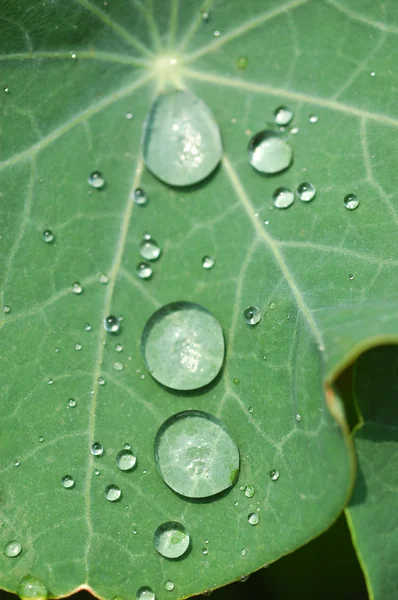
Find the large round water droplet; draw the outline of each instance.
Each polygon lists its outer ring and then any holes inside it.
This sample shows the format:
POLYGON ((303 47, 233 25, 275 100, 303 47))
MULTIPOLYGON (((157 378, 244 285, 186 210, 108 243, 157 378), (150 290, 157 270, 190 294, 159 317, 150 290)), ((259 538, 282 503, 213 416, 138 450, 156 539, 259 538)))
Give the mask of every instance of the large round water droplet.
POLYGON ((133 200, 136 205, 142 206, 146 204, 148 200, 148 198, 146 192, 141 188, 137 188, 133 191, 132 198, 133 200))
POLYGON ((204 256, 202 260, 202 264, 203 268, 207 270, 212 269, 215 263, 215 261, 213 257, 209 256, 204 256))
POLYGON ((188 549, 190 544, 190 536, 186 531, 184 526, 176 522, 166 522, 159 526, 155 532, 154 537, 154 544, 157 551, 163 556, 170 559, 175 559, 184 555, 188 549))
POLYGON ((52 231, 50 230, 44 230, 42 234, 42 239, 47 243, 51 243, 54 241, 55 237, 52 231))
POLYGON ((148 263, 144 262, 139 262, 136 268, 136 273, 138 277, 145 280, 150 278, 152 276, 153 272, 152 268, 148 263))
POLYGON ((294 195, 292 191, 288 188, 282 186, 276 189, 273 194, 273 202, 275 207, 281 209, 285 209, 291 206, 294 202, 294 195))
POLYGON ((151 587, 145 586, 143 586, 137 590, 136 595, 136 600, 156 600, 156 596, 154 592, 151 587))
POLYGON ((18 556, 21 552, 22 550, 22 546, 20 542, 16 540, 12 540, 5 544, 4 551, 5 556, 10 557, 14 557, 18 556))
POLYGON ((260 519, 258 513, 253 512, 248 514, 248 523, 253 526, 257 525, 259 523, 260 519))
POLYGON ((253 136, 248 147, 249 159, 252 166, 258 171, 267 174, 272 174, 280 172, 288 168, 292 161, 293 153, 291 148, 281 136, 272 130, 263 130, 253 136))
POLYGON ((88 182, 92 187, 96 189, 100 189, 104 187, 105 185, 105 180, 102 175, 103 174, 99 171, 94 171, 89 175, 88 180, 88 182))
POLYGON ((212 314, 203 307, 197 304, 182 301, 169 304, 156 311, 146 323, 142 336, 142 352, 147 368, 155 379, 162 384, 173 389, 184 390, 190 390, 199 388, 211 382, 218 374, 223 363, 225 347, 221 326, 212 314))
POLYGON ((274 123, 280 126, 285 126, 289 124, 293 118, 293 111, 289 108, 285 106, 280 106, 274 110, 274 123))
POLYGON ((116 464, 120 470, 124 471, 128 471, 132 470, 135 466, 137 461, 136 457, 133 452, 129 449, 124 449, 118 453, 116 457, 116 464))
POLYGON ((120 329, 120 322, 119 320, 116 316, 110 315, 104 319, 104 327, 107 332, 113 333, 117 333, 120 329))
POLYGON ((95 456, 101 456, 104 454, 104 450, 103 445, 99 442, 94 442, 91 447, 91 453, 95 456))
POLYGON ((32 598, 39 600, 45 600, 48 596, 49 593, 47 588, 43 582, 39 579, 31 575, 26 575, 20 582, 17 589, 17 594, 21 600, 32 598))
POLYGON ((248 306, 244 311, 244 318, 245 322, 249 325, 254 325, 258 324, 261 320, 262 319, 262 315, 261 311, 258 307, 254 306, 248 306))
POLYGON ((351 193, 345 196, 344 201, 344 206, 349 210, 353 210, 357 208, 359 204, 359 200, 357 196, 355 194, 351 193))
POLYGON ((173 582, 170 580, 166 580, 164 584, 164 587, 166 591, 173 591, 175 586, 173 582))
POLYGON ((106 488, 104 493, 107 500, 111 502, 113 502, 118 501, 121 497, 122 493, 120 488, 116 485, 115 484, 111 484, 106 487, 106 488))
POLYGON ((66 475, 61 478, 61 485, 66 489, 72 489, 75 485, 75 481, 73 477, 69 475, 66 475))
POLYGON ((210 109, 205 103, 190 92, 176 90, 168 93, 160 94, 154 102, 144 123, 143 138, 143 154, 146 165, 159 179, 171 185, 180 186, 192 185, 204 179, 213 171, 221 159, 222 153, 222 143, 218 125, 210 109))
POLYGON ((316 189, 313 184, 312 184, 308 182, 304 182, 299 184, 296 190, 297 196, 304 202, 308 202, 314 199, 314 198, 316 194, 316 189))
POLYGON ((255 489, 253 485, 251 484, 250 484, 245 487, 244 492, 246 497, 251 498, 253 497, 255 493, 255 489))
POLYGON ((174 415, 164 422, 156 434, 154 448, 157 468, 165 483, 174 491, 184 496, 192 498, 202 498, 212 496, 221 492, 234 485, 239 473, 239 451, 236 443, 222 422, 210 414, 200 411, 191 410, 174 415))

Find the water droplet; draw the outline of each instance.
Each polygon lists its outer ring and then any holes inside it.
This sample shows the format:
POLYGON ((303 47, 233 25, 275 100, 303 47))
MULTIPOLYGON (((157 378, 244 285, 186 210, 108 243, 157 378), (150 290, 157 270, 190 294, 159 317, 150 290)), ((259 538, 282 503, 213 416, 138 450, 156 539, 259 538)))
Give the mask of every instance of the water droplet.
POLYGON ((357 208, 359 204, 359 200, 357 196, 352 193, 350 193, 345 196, 344 201, 344 206, 349 210, 353 210, 357 208))
POLYGON ((132 198, 133 200, 136 205, 143 206, 147 204, 148 200, 148 198, 146 192, 141 188, 137 188, 133 191, 132 198))
POLYGON ((138 530, 134 528, 132 531, 133 535, 137 535, 138 531, 138 530))
POLYGON ((43 442, 44 441, 44 437, 43 436, 39 436, 38 439, 39 442, 43 442))
POLYGON ((318 122, 318 117, 317 115, 312 113, 312 114, 309 115, 309 122, 312 124, 314 124, 318 122))
POLYGON ((314 199, 316 194, 316 189, 313 184, 312 184, 308 182, 304 182, 299 184, 296 190, 296 193, 300 200, 304 202, 308 202, 314 199))
POLYGON ((154 592, 150 587, 146 586, 142 586, 137 590, 136 595, 136 600, 156 600, 156 596, 154 592))
POLYGON ((71 408, 75 407, 77 403, 75 399, 73 398, 69 398, 67 405, 67 407, 71 408))
POLYGON ((3 89, 5 93, 9 93, 9 86, 6 84, 4 84, 3 87, 3 89))
POLYGON ((246 497, 251 498, 253 497, 255 493, 255 489, 253 485, 250 484, 245 487, 244 492, 246 497))
POLYGON ((249 160, 252 166, 258 171, 267 174, 271 174, 278 173, 288 168, 292 161, 293 155, 292 149, 282 137, 277 133, 271 130, 263 130, 253 136, 248 146, 249 160))
POLYGON ((133 452, 129 449, 124 449, 118 453, 116 457, 116 464, 120 470, 125 471, 131 471, 136 465, 137 461, 136 457, 133 452))
POLYGON ((250 406, 248 409, 249 414, 250 413, 253 413, 253 409, 254 411, 253 407, 250 406))
POLYGON ((293 118, 293 111, 289 108, 285 106, 280 106, 274 110, 274 123, 280 126, 285 126, 289 124, 293 118))
POLYGON ((225 347, 221 326, 212 314, 200 305, 188 302, 175 302, 164 306, 153 314, 147 322, 143 331, 141 347, 146 366, 151 374, 156 380, 169 388, 181 390, 190 390, 199 388, 211 382, 218 374, 223 363, 225 347))
POLYGON ((3 305, 3 312, 6 314, 10 313, 11 309, 8 305, 3 305))
POLYGON ((295 418, 297 422, 300 422, 301 420, 301 415, 298 413, 297 413, 295 418))
POLYGON ((243 548, 241 551, 241 556, 246 556, 247 554, 247 548, 243 548))
POLYGON ((202 260, 202 264, 203 268, 207 270, 212 269, 215 263, 215 261, 213 257, 209 256, 204 256, 202 260))
POLYGON ((234 505, 236 508, 239 504, 239 502, 237 501, 236 502, 235 500, 234 505))
POLYGON ((253 526, 257 525, 259 523, 260 519, 259 515, 257 513, 253 512, 250 512, 248 516, 248 523, 253 526))
POLYGON ((202 593, 202 596, 208 597, 209 596, 212 594, 212 590, 206 590, 206 591, 202 593))
POLYGON ((208 554, 208 550, 205 546, 201 551, 202 555, 206 555, 208 554))
POLYGON ((116 371, 121 371, 125 368, 124 367, 123 363, 119 362, 120 361, 115 361, 113 364, 113 369, 116 371))
POLYGON ((125 114, 126 119, 131 120, 133 118, 133 114, 130 112, 129 112, 125 114))
POLYGON ((22 550, 22 546, 20 542, 16 540, 12 540, 7 543, 6 544, 4 548, 4 554, 8 557, 14 557, 18 556, 21 552, 22 550))
POLYGON ((50 230, 44 230, 42 234, 42 239, 47 243, 51 243, 54 241, 55 237, 52 231, 50 230))
POLYGON ((375 73, 377 72, 373 71, 369 73, 371 74, 370 75, 373 77, 377 74, 375 73))
POLYGON ((80 351, 82 349, 82 345, 80 343, 76 343, 75 345, 75 349, 78 351, 80 351))
POLYGON ((175 586, 173 582, 171 580, 167 580, 164 584, 164 587, 166 591, 173 591, 175 586))
POLYGON ((254 325, 258 324, 261 320, 262 318, 262 314, 259 308, 255 306, 248 306, 244 311, 244 318, 245 322, 249 325, 254 325))
POLYGON ((103 445, 99 442, 94 442, 91 447, 91 453, 95 456, 103 456, 104 452, 104 450, 103 445))
POLYGON ((297 127, 292 127, 290 131, 291 131, 291 134, 295 135, 299 132, 299 128, 297 127))
POLYGON ((77 54, 75 52, 71 52, 71 57, 72 59, 76 59, 77 58, 77 54))
POLYGON ((90 323, 85 323, 84 325, 84 329, 87 333, 88 332, 92 330, 92 327, 90 323))
POLYGON ((153 272, 152 268, 148 263, 144 262, 139 262, 136 268, 136 273, 140 279, 148 279, 152 276, 153 272))
POLYGON ((144 124, 143 143, 143 152, 146 165, 158 178, 170 185, 181 186, 191 185, 203 180, 213 171, 221 160, 222 152, 222 143, 218 125, 209 107, 201 100, 191 93, 186 91, 175 90, 171 92, 160 94, 153 104, 144 124))
POLYGON ((20 461, 17 459, 15 459, 13 463, 13 464, 15 467, 19 467, 20 465, 20 461))
POLYGON ((276 306, 276 303, 275 302, 271 302, 269 305, 270 310, 275 310, 276 306))
POLYGON ((276 481, 278 480, 280 475, 278 470, 272 469, 269 474, 272 481, 276 481))
POLYGON ((73 293, 78 295, 82 294, 83 290, 83 289, 82 285, 78 282, 74 282, 72 286, 72 291, 73 293))
POLYGON ((236 64, 238 69, 240 70, 244 70, 247 68, 248 62, 248 57, 246 56, 241 56, 237 58, 236 64))
POLYGON ((111 502, 113 502, 118 501, 121 497, 122 493, 120 489, 117 485, 113 484, 109 484, 106 488, 104 493, 107 500, 111 502))
POLYGON ((129 443, 125 443, 124 445, 124 449, 127 450, 131 450, 131 445, 129 443))
POLYGON ((118 343, 118 344, 115 345, 115 348, 116 352, 120 353, 121 352, 123 351, 123 347, 122 345, 118 343))
POLYGON ((94 171, 89 175, 88 180, 88 184, 89 182, 90 186, 96 189, 102 189, 105 185, 105 180, 102 175, 103 174, 99 171, 94 171))
POLYGON ((202 7, 201 11, 202 17, 202 19, 206 24, 209 20, 209 12, 204 10, 202 7))
POLYGON ((176 522, 165 522, 156 529, 154 536, 154 544, 157 551, 166 558, 173 559, 179 558, 187 552, 190 544, 190 537, 184 526, 176 522))
POLYGON ((349 280, 354 280, 355 276, 354 274, 349 274, 349 277, 348 275, 349 280))
POLYGON ((120 320, 116 317, 112 315, 110 315, 104 319, 104 326, 106 331, 111 333, 115 333, 119 332, 120 328, 120 320))
POLYGON ((149 260, 157 260, 161 253, 161 249, 158 245, 156 241, 152 238, 150 234, 145 234, 139 245, 139 252, 142 258, 149 260))
POLYGON ((239 385, 240 381, 239 378, 235 378, 237 377, 233 378, 233 382, 235 385, 239 385))
POLYGON ((236 443, 222 422, 211 415, 202 411, 190 410, 174 415, 164 422, 156 434, 154 447, 156 464, 159 473, 167 485, 174 491, 183 496, 194 498, 202 498, 212 496, 221 492, 234 485, 239 473, 239 451, 236 443))
POLYGON ((213 33, 213 34, 215 37, 219 37, 220 36, 220 32, 219 30, 215 30, 213 33))
POLYGON ((98 469, 94 469, 94 475, 97 476, 101 473, 100 472, 98 469))
POLYGON ((109 282, 109 278, 107 274, 103 273, 102 272, 99 276, 99 282, 103 284, 107 284, 109 282))
POLYGON ((292 191, 287 187, 281 186, 274 191, 273 196, 273 203, 275 207, 281 209, 285 209, 291 206, 294 202, 294 195, 292 191))
POLYGON ((100 386, 104 386, 106 382, 103 376, 99 376, 101 377, 98 377, 98 383, 100 386))
POLYGON ((62 486, 66 489, 72 489, 75 485, 75 481, 73 477, 69 475, 66 475, 61 478, 61 482, 62 486))
POLYGON ((39 600, 45 600, 48 596, 49 593, 47 588, 41 580, 31 575, 26 575, 20 582, 17 589, 17 594, 21 600, 32 598, 39 600))
POLYGON ((54 381, 53 379, 49 377, 49 378, 46 379, 47 384, 49 385, 53 385, 54 381))

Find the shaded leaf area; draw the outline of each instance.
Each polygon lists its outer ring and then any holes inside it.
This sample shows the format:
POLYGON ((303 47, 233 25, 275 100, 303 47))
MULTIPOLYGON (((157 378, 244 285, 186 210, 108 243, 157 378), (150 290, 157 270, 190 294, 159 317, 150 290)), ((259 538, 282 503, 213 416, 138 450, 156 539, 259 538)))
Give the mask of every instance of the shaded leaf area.
POLYGON ((398 593, 397 566, 397 537, 398 441, 398 408, 397 404, 398 384, 398 351, 396 346, 386 346, 367 351, 358 361, 354 391, 357 406, 362 418, 354 434, 355 443, 358 459, 358 476, 347 514, 354 542, 357 548, 372 597, 376 599, 395 599, 398 593))
POLYGON ((351 7, 333 2, 290 1, 217 2, 204 22, 197 2, 79 1, 67 2, 0 2, 2 79, 8 88, 1 97, 2 122, 0 150, 2 231, 0 241, 3 314, 0 320, 1 398, 1 545, 14 538, 22 543, 22 554, 12 559, 0 554, 0 585, 13 592, 27 572, 44 581, 52 595, 67 595, 82 585, 104 598, 132 598, 142 585, 151 585, 159 598, 173 599, 221 586, 280 558, 326 530, 345 506, 353 484, 353 453, 340 399, 330 383, 366 347, 397 336, 395 163, 390 141, 398 126, 393 58, 397 40, 393 14, 374 14, 371 1, 362 4, 363 16, 351 15, 351 7), (140 154, 141 125, 157 92, 166 85, 185 86, 209 105, 223 134, 224 154, 220 167, 205 181, 190 189, 167 188, 145 170, 140 154), (233 489, 206 502, 189 501, 173 493, 157 475, 152 446, 159 426, 174 413, 190 409, 203 410, 222 420, 240 447, 240 479, 233 489), (200 391, 175 393, 158 385, 146 371, 139 344, 146 319, 160 306, 180 299, 203 304, 223 327, 227 352, 221 375, 200 391), (295 157, 287 173, 264 179, 249 166, 246 151, 250 135, 267 125, 277 104, 291 105, 299 132, 285 131, 295 157), (192 535, 191 553, 181 561, 168 561, 155 552, 152 536, 161 522, 180 521, 192 535), (272 193, 279 184, 295 188, 305 178, 319 190, 312 204, 297 202, 284 212, 272 206, 272 193), (148 230, 163 250, 148 282, 136 277, 139 242, 148 230), (129 474, 117 470, 114 458, 127 441, 137 454, 137 468, 129 474), (250 329, 242 317, 247 305, 258 305, 264 318, 250 329), (123 316, 121 332, 115 337, 105 331, 102 321, 109 315, 123 316), (101 170, 106 182, 103 190, 92 190, 86 180, 93 170, 101 170), (142 185, 150 200, 145 208, 133 204, 130 192, 142 185), (111 505, 103 495, 109 483, 121 487, 122 499, 111 505), (354 191, 362 202, 354 212, 344 209, 343 197, 354 191), (89 450, 95 440, 105 447, 104 457, 94 457, 89 450), (75 478, 75 487, 63 490, 60 479, 67 474, 75 478), (214 269, 202 269, 202 256, 215 256, 214 269), (44 243, 41 232, 52 229, 55 242, 44 243), (255 495, 247 498, 241 488, 253 484, 255 495), (247 55, 247 69, 239 70, 236 60, 247 55), (251 511, 259 514, 257 526, 247 522, 251 511), (81 283, 82 294, 72 293, 73 282, 81 283), (315 125, 307 117, 314 111, 320 117, 315 125), (269 477, 274 468, 281 474, 276 482, 269 477), (174 581, 174 591, 164 589, 167 580, 174 581), (377 77, 370 76, 370 64, 376 64, 377 77), (77 400, 74 408, 67 407, 69 397, 77 400))

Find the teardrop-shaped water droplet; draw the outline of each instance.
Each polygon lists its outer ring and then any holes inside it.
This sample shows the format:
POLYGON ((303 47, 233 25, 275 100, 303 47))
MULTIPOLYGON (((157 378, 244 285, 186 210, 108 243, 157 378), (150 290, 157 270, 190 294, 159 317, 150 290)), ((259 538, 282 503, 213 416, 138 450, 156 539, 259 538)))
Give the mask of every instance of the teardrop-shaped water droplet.
POLYGON ((103 174, 99 171, 94 171, 89 175, 88 180, 88 184, 89 182, 90 186, 96 189, 102 189, 105 185, 105 180, 102 175, 103 174))
POLYGON ((345 196, 344 201, 344 206, 349 210, 353 210, 357 208, 359 204, 359 200, 357 196, 352 193, 350 193, 345 196))
POLYGON ((202 260, 202 264, 203 268, 207 270, 212 269, 215 263, 215 261, 213 257, 209 256, 204 256, 202 260))
POLYGON ((20 542, 16 540, 12 540, 8 542, 7 542, 5 546, 4 547, 4 552, 5 556, 13 558, 13 557, 17 557, 21 552, 22 550, 22 546, 20 542))
POLYGON ((146 165, 159 179, 171 185, 180 186, 192 185, 202 180, 212 172, 221 160, 222 152, 222 143, 218 125, 210 109, 205 103, 190 92, 176 90, 171 92, 160 94, 154 102, 144 123, 143 140, 143 154, 146 165))
POLYGON ((201 411, 191 410, 174 415, 164 422, 156 434, 154 448, 157 468, 165 483, 174 491, 184 496, 192 498, 202 498, 212 496, 221 492, 234 485, 239 473, 239 451, 236 443, 222 422, 210 414, 201 411))
POLYGON ((120 325, 120 321, 116 316, 110 315, 104 319, 104 327, 106 331, 111 333, 115 333, 119 332, 121 324, 120 325))
POLYGON ((69 475, 66 475, 61 478, 61 482, 62 486, 66 489, 72 489, 75 485, 75 481, 73 477, 69 475))
POLYGON ((156 600, 156 596, 154 592, 150 587, 146 586, 142 586, 137 590, 136 595, 136 600, 156 600))
POLYGON ((99 442, 94 442, 91 447, 91 453, 95 456, 103 456, 104 452, 104 450, 103 445, 99 442))
POLYGON ((274 469, 270 471, 270 478, 273 480, 271 481, 276 481, 278 480, 280 475, 278 470, 274 469))
POLYGON ((285 106, 280 106, 274 110, 274 122, 279 126, 285 126, 289 124, 293 118, 293 112, 289 107, 285 106))
POLYGON ((115 484, 111 484, 106 487, 104 494, 107 500, 111 502, 113 502, 118 501, 121 497, 122 493, 120 488, 116 485, 115 484))
POLYGON ((154 544, 157 551, 166 558, 173 559, 179 558, 187 552, 190 544, 190 537, 184 526, 176 522, 165 522, 156 529, 154 536, 154 544))
POLYGON ((152 268, 148 263, 144 262, 139 262, 136 268, 136 273, 140 279, 144 279, 144 280, 148 279, 152 276, 153 272, 152 268))
POLYGON ((164 584, 164 587, 166 591, 173 591, 175 586, 173 582, 171 580, 167 580, 164 584))
POLYGON ((45 584, 39 579, 31 575, 26 575, 20 582, 17 589, 17 594, 21 600, 32 598, 39 600, 44 600, 48 597, 49 593, 47 588, 45 584))
POLYGON ((251 498, 253 497, 255 493, 255 489, 253 485, 250 484, 245 487, 244 492, 246 497, 251 498))
POLYGON ((117 454, 116 459, 116 464, 120 470, 125 471, 131 471, 136 465, 137 459, 134 453, 129 449, 123 449, 117 454))
POLYGON ((143 206, 147 204, 148 200, 147 194, 146 193, 143 189, 138 187, 134 190, 132 194, 132 198, 135 204, 139 206, 143 206))
POLYGON ((300 200, 304 202, 308 202, 314 199, 316 194, 316 189, 314 185, 309 182, 304 182, 299 184, 296 190, 296 193, 300 200))
POLYGON ((253 526, 257 525, 259 523, 260 519, 258 513, 252 512, 248 514, 248 523, 253 526))
POLYGON ((51 243, 54 241, 55 237, 52 231, 50 230, 44 230, 42 234, 42 239, 47 243, 51 243))
POLYGON ((253 136, 249 144, 248 149, 249 159, 252 166, 258 171, 267 174, 271 174, 278 173, 288 168, 292 161, 293 155, 292 149, 286 141, 277 132, 270 130, 263 130, 253 136))
POLYGON ((249 325, 254 325, 258 324, 261 320, 262 319, 262 315, 261 311, 258 307, 254 306, 250 306, 245 309, 243 313, 245 322, 249 325))
POLYGON ((150 234, 145 234, 142 239, 140 243, 139 250, 141 257, 147 260, 157 260, 161 253, 161 249, 155 240, 152 238, 150 234))
POLYGON ((72 286, 72 291, 73 293, 78 295, 82 294, 83 290, 83 289, 82 285, 78 282, 74 282, 72 286))
POLYGON ((200 305, 188 302, 175 302, 164 306, 153 314, 147 322, 143 331, 141 347, 146 366, 151 374, 157 381, 170 388, 181 390, 190 390, 199 388, 211 382, 218 374, 223 363, 225 347, 221 326, 212 314, 200 305))
POLYGON ((291 206, 294 202, 294 195, 292 191, 287 187, 281 186, 274 191, 273 196, 273 203, 275 207, 281 209, 285 209, 291 206))
POLYGON ((70 409, 71 408, 75 407, 77 403, 75 399, 73 398, 69 398, 68 401, 67 405, 70 409))

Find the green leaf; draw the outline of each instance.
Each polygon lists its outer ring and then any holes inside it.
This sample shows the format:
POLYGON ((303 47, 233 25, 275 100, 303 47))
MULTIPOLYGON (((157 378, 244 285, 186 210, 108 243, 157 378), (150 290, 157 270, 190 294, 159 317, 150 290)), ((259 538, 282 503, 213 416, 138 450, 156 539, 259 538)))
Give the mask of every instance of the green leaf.
POLYGON ((11 309, 1 317, 2 384, 1 389, 1 543, 20 540, 23 552, 15 558, 0 556, 0 585, 13 591, 28 573, 45 584, 52 595, 65 595, 82 586, 102 597, 132 597, 140 586, 151 585, 159 598, 175 598, 220 586, 294 550, 327 528, 344 508, 353 486, 353 453, 340 401, 331 384, 338 373, 364 348, 397 336, 395 236, 395 161, 390 142, 398 124, 392 75, 396 45, 394 14, 378 14, 372 2, 361 3, 361 15, 336 2, 223 1, 210 8, 209 22, 203 21, 198 2, 156 1, 65 2, 13 0, 0 7, 2 90, 1 169, 2 229, 0 237, 3 304, 11 309), (221 167, 207 180, 193 188, 171 189, 146 172, 140 156, 141 127, 157 92, 171 85, 187 88, 207 103, 219 124, 225 149, 221 167), (170 491, 156 471, 152 444, 159 426, 174 413, 192 409, 209 412, 224 423, 241 449, 240 480, 230 492, 206 501, 188 501, 170 491), (146 370, 140 349, 141 332, 149 316, 161 306, 182 299, 204 305, 223 326, 227 352, 221 376, 201 391, 173 393, 157 384, 146 370), (250 167, 246 153, 250 134, 264 129, 278 103, 291 106, 299 133, 288 133, 295 163, 282 175, 264 179, 250 167), (162 558, 153 547, 153 535, 159 524, 180 521, 191 535, 192 547, 188 557, 175 562, 162 558), (305 179, 318 188, 316 200, 281 211, 272 208, 271 194, 280 184, 294 188, 305 179), (136 277, 139 242, 148 230, 164 250, 150 281, 136 277), (125 443, 131 444, 139 463, 133 472, 119 472, 114 459, 125 443), (244 323, 243 312, 248 305, 260 306, 264 318, 254 329, 244 323), (118 337, 106 332, 102 321, 111 314, 125 317, 118 337), (103 190, 90 189, 86 178, 98 169, 107 181, 103 190), (149 194, 148 206, 135 206, 130 192, 139 185, 149 194), (121 502, 107 503, 103 492, 110 483, 122 488, 121 502), (354 212, 344 209, 343 197, 356 192, 361 204, 354 212), (106 448, 103 458, 91 455, 90 446, 96 440, 106 448), (60 479, 67 474, 75 479, 75 487, 64 490, 60 479), (260 523, 251 527, 247 515, 259 508, 260 523), (213 269, 202 269, 202 256, 215 257, 213 269), (255 495, 248 499, 239 486, 254 485, 255 495), (52 244, 43 241, 42 232, 49 229, 56 236, 52 244), (84 287, 81 295, 71 292, 74 281, 84 287), (172 592, 164 590, 166 579, 176 584, 172 592), (272 482, 269 472, 277 468, 280 478, 272 482), (310 112, 319 115, 318 123, 308 121, 310 112), (68 398, 76 399, 76 407, 67 408, 68 398))
POLYGON ((358 552, 371 598, 386 600, 396 598, 398 590, 398 582, 396 564, 397 543, 396 526, 398 473, 397 468, 398 414, 397 400, 398 384, 397 375, 398 355, 396 346, 387 346, 370 350, 359 359, 356 372, 355 396, 358 408, 361 414, 361 422, 357 428, 354 437, 358 460, 358 476, 347 514, 353 540, 358 552))

